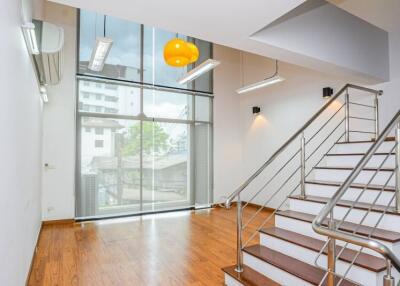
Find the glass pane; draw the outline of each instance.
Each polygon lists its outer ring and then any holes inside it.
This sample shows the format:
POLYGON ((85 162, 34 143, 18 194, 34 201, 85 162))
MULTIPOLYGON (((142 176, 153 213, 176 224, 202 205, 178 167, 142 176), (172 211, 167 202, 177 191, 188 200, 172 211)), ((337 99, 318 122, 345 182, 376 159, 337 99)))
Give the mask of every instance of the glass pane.
MULTIPOLYGON (((192 86, 187 88, 189 88, 197 91, 208 92, 212 92, 212 84, 213 72, 211 71, 202 75, 196 79, 192 82, 193 84, 192 86)), ((209 42, 204 41, 199 39, 194 39, 194 44, 198 47, 200 54, 198 61, 196 61, 195 66, 199 65, 208 59, 212 58, 212 44, 209 42)))
POLYGON ((143 205, 144 210, 166 209, 171 208, 191 205, 189 175, 190 175, 189 152, 189 124, 150 122, 143 122, 143 205))
POLYGON ((83 74, 90 72, 87 68, 88 64, 90 60, 91 54, 96 42, 96 37, 103 37, 103 29, 99 28, 104 26, 104 15, 98 14, 97 13, 84 10, 81 10, 80 12, 79 49, 79 73, 83 74))
POLYGON ((140 81, 140 35, 141 25, 133 22, 123 20, 89 11, 81 10, 80 22, 81 20, 80 31, 79 73, 84 74, 93 74, 115 79, 122 79, 134 81, 140 81), (113 40, 113 44, 102 71, 98 72, 91 71, 87 68, 93 48, 95 47, 97 37, 106 37, 113 40))
POLYGON ((211 118, 211 98, 203 96, 195 96, 195 120, 198 121, 203 121, 210 122, 211 118))
MULTIPOLYGON (((144 82, 157 85, 169 87, 183 88, 187 89, 188 85, 181 85, 177 82, 187 71, 189 67, 171 67, 165 63, 163 55, 164 45, 170 40, 176 37, 176 33, 166 31, 150 27, 144 27, 144 82)), ((179 39, 187 40, 187 37, 179 35, 179 39)))
POLYGON ((192 110, 191 105, 192 96, 187 94, 162 91, 157 90, 153 90, 146 89, 144 92, 144 105, 143 109, 144 113, 147 117, 163 118, 176 119, 192 119, 192 110))
POLYGON ((109 114, 130 115, 134 116, 140 114, 140 90, 139 88, 122 85, 90 81, 80 80, 79 83, 79 111, 86 112, 102 113, 109 114))
POLYGON ((123 20, 117 18, 106 16, 106 37, 113 39, 113 45, 107 58, 105 67, 102 74, 115 79, 124 79, 134 81, 140 81, 140 25, 132 22, 123 20))
POLYGON ((77 204, 77 216, 81 217, 129 212, 136 212, 140 210, 140 122, 131 120, 123 120, 88 117, 82 117, 81 122, 81 156, 80 160, 81 170, 81 182, 78 195, 77 204))
POLYGON ((211 125, 204 123, 196 123, 195 126, 195 134, 194 138, 195 142, 194 144, 195 148, 194 152, 195 162, 195 200, 196 206, 204 206, 210 204, 211 202, 212 179, 211 158, 212 143, 211 138, 211 125))

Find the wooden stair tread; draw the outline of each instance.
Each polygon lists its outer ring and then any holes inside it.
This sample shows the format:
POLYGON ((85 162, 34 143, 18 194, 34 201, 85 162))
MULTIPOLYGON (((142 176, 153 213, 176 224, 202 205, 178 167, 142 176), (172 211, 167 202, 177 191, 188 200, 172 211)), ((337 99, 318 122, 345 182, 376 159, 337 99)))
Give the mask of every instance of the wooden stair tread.
MULTIPOLYGON (((291 243, 308 249, 313 251, 318 252, 324 247, 325 241, 320 240, 291 231, 275 227, 270 227, 261 229, 260 232, 291 243)), ((354 264, 360 267, 376 272, 380 272, 386 269, 386 264, 384 259, 379 258, 375 256, 364 253, 360 253, 356 260, 354 264)), ((354 250, 346 248, 342 253, 339 258, 341 260, 346 262, 351 263, 354 258, 358 252, 354 250)), ((342 249, 342 247, 337 245, 336 248, 336 253, 339 253, 342 249)), ((326 247, 323 254, 327 254, 327 249, 326 247)))
MULTIPOLYGON (((311 184, 321 185, 330 186, 336 186, 338 187, 342 185, 342 182, 333 181, 313 180, 307 180, 306 183, 311 184)), ((383 187, 385 186, 381 185, 370 184, 367 189, 376 190, 380 190, 384 187, 384 191, 390 191, 394 192, 395 190, 395 188, 390 186, 383 187)), ((352 183, 350 187, 353 188, 363 189, 367 187, 367 185, 366 184, 356 183, 352 183)))
MULTIPOLYGON (((368 210, 370 207, 372 212, 384 212, 387 207, 388 206, 382 205, 372 205, 368 203, 360 202, 358 202, 354 204, 354 209, 364 210, 368 210)), ((299 200, 301 200, 325 204, 326 203, 330 200, 330 198, 324 197, 307 195, 306 198, 301 198, 300 195, 291 195, 293 196, 289 196, 289 198, 299 200)), ((353 201, 345 200, 341 200, 336 203, 337 206, 348 207, 352 207, 350 206, 354 203, 353 201)), ((395 207, 389 207, 385 214, 387 214, 400 215, 400 213, 396 212, 394 208, 395 207)))
MULTIPOLYGON (((320 269, 296 259, 273 250, 261 245, 252 245, 254 246, 245 247, 243 251, 278 268, 311 284, 315 285, 319 285, 323 278, 326 272, 324 270, 320 269)), ((347 280, 342 280, 344 281, 340 284, 344 286, 359 285, 354 283, 347 280)), ((326 285, 326 281, 321 285, 326 285)))
POLYGON ((239 273, 235 271, 236 266, 235 265, 227 267, 221 269, 223 270, 223 271, 239 282, 246 286, 279 286, 281 285, 249 267, 245 266, 243 266, 243 272, 239 273))
MULTIPOLYGON (((317 166, 313 168, 315 169, 319 169, 334 170, 354 170, 355 167, 336 166, 317 166)), ((391 168, 383 167, 381 169, 380 167, 379 171, 384 172, 393 172, 395 168, 391 168)), ((361 170, 366 171, 377 171, 378 169, 379 168, 368 167, 366 167, 361 170)))
MULTIPOLYGON (((400 233, 392 231, 376 228, 374 232, 372 233, 371 237, 376 239, 393 243, 400 241, 400 233)), ((352 232, 358 227, 356 234, 364 236, 368 236, 373 229, 372 227, 362 225, 360 226, 357 224, 349 222, 343 222, 339 229, 346 232, 352 232)), ((294 211, 287 210, 285 211, 276 211, 276 215, 282 216, 310 223, 315 219, 315 216, 310 214, 294 211)), ((324 226, 327 226, 327 219, 323 223, 324 226)))

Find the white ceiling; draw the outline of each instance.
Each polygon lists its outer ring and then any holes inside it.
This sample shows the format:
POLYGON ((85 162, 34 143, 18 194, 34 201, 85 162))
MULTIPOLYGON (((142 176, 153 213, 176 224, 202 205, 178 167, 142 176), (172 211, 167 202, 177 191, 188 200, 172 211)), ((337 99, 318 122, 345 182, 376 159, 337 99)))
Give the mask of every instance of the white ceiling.
POLYGON ((368 22, 381 28, 389 32, 400 32, 400 1, 398 0, 328 0, 332 3, 354 15, 363 19, 368 22))
MULTIPOLYGON (((329 65, 311 57, 300 56, 290 51, 251 39, 250 36, 293 9, 302 4, 306 0, 204 0, 200 1, 164 0, 47 0, 62 4, 94 11, 106 14, 184 34, 234 48, 310 68, 324 72, 348 77, 349 81, 369 82, 366 78, 361 75, 334 65, 329 65)), ((384 29, 390 29, 394 23, 389 23, 388 18, 397 19, 396 11, 392 6, 398 6, 399 0, 328 0, 332 3, 384 29)))
POLYGON ((284 59, 282 51, 250 39, 251 35, 304 2, 305 0, 205 0, 198 1, 165 0, 49 0, 51 1, 79 8, 83 8, 149 25, 180 33, 223 45, 269 57, 275 57, 279 59, 284 59))

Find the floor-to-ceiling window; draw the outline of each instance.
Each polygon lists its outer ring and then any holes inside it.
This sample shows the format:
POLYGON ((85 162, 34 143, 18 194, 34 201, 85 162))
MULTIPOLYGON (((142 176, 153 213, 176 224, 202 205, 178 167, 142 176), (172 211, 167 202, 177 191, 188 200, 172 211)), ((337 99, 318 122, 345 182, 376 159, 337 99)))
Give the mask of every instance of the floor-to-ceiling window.
MULTIPOLYGON (((88 11, 81 11, 79 18, 80 23, 78 52, 79 56, 77 81, 78 91, 77 122, 77 152, 76 217, 108 216, 132 213, 157 211, 209 205, 212 191, 212 73, 207 74, 183 86, 178 84, 178 79, 196 65, 190 65, 184 68, 175 68, 165 65, 163 58, 163 46, 177 34, 88 11), (88 69, 88 62, 97 37, 107 37, 114 41, 102 72, 94 72, 88 69)), ((200 40, 178 35, 188 41, 192 41, 199 47, 201 55, 198 64, 212 56, 212 44, 200 40)))

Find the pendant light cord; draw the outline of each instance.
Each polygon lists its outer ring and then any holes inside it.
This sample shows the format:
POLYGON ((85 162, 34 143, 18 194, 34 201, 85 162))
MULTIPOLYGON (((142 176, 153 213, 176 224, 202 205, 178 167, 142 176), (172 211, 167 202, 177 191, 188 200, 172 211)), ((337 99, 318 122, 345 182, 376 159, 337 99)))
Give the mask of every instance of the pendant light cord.
POLYGON ((106 37, 106 20, 107 18, 106 17, 108 16, 104 15, 104 19, 103 24, 104 22, 103 27, 103 35, 105 39, 106 37))

